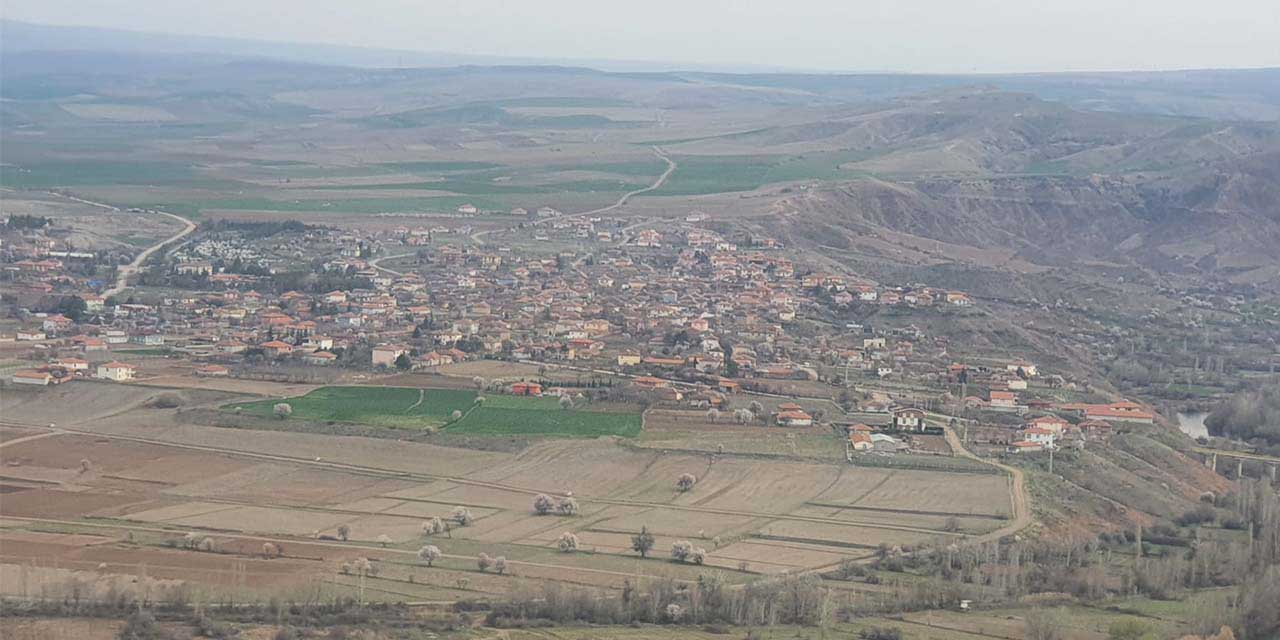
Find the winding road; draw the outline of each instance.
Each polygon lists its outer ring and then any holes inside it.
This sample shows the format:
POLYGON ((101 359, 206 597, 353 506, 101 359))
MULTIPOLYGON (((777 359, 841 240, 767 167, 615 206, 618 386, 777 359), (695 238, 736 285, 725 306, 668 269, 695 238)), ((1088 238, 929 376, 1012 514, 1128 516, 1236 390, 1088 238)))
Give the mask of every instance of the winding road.
MULTIPOLYGON (((163 247, 188 235, 196 229, 197 225, 193 222, 178 215, 162 211, 152 210, 151 212, 171 218, 183 224, 183 229, 177 233, 148 247, 138 254, 130 263, 118 267, 115 284, 110 288, 100 293, 104 298, 119 294, 127 287, 128 277, 137 271, 148 258, 163 247)), ((72 195, 54 194, 72 201, 120 213, 120 208, 109 204, 87 200, 72 195)))
MULTIPOLYGON (((617 209, 623 206, 633 197, 656 190, 662 187, 670 176, 678 168, 678 164, 673 160, 658 146, 653 146, 653 152, 669 166, 651 185, 625 193, 617 201, 607 206, 568 215, 534 220, 530 225, 535 227, 549 221, 574 219, 606 212, 617 209)), ((471 239, 478 245, 484 245, 483 236, 498 230, 492 229, 472 234, 471 239)))

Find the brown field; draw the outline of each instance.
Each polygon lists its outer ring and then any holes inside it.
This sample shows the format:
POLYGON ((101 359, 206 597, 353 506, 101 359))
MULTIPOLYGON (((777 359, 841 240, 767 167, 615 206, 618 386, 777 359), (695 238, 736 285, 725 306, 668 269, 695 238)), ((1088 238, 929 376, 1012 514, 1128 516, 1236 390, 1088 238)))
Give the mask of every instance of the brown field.
MULTIPOLYGON (((147 401, 162 390, 116 385, 83 385, 83 393, 99 405, 75 410, 57 426, 73 432, 9 442, 0 451, 0 472, 6 492, 0 505, 0 529, 5 567, 32 561, 43 567, 185 581, 209 593, 245 586, 261 595, 322 583, 341 591, 354 584, 337 570, 344 560, 362 556, 383 558, 389 569, 379 578, 378 597, 389 599, 448 598, 500 593, 531 579, 616 587, 624 580, 663 575, 695 578, 699 569, 665 561, 672 543, 687 539, 708 550, 708 564, 723 569, 736 581, 749 573, 771 573, 829 566, 847 557, 864 558, 879 544, 904 545, 956 537, 942 531, 954 513, 964 536, 995 529, 1010 509, 1007 481, 999 476, 859 468, 836 462, 675 452, 624 446, 610 439, 541 442, 513 454, 357 437, 205 427, 184 423, 170 410, 148 408, 147 401), (435 570, 414 563, 424 519, 447 516, 456 505, 470 508, 475 521, 429 539, 447 554, 435 570), (572 493, 581 504, 578 516, 535 515, 531 500, 539 492, 559 496, 572 493), (480 552, 506 556, 520 579, 477 575, 473 558, 480 552), (653 560, 638 562, 630 551, 631 536, 645 526, 657 536, 653 560), (198 552, 164 544, 188 534, 215 539, 218 553, 198 552), (579 535, 583 554, 558 553, 555 541, 567 530, 579 535), (265 540, 284 545, 287 557, 268 561, 260 556, 265 540), (677 492, 674 479, 686 471, 699 477, 692 492, 677 492), (336 540, 339 525, 349 526, 349 542, 336 540), (474 581, 465 590, 445 570, 474 581)), ((38 426, 43 404, 24 398, 6 418, 38 426)), ((740 440, 773 430, 742 427, 725 431, 740 440)), ((206 392, 181 391, 193 402, 215 398, 206 392)), ((14 434, 50 433, 36 426, 18 426, 14 434)), ((71 401, 77 390, 55 390, 71 401)))

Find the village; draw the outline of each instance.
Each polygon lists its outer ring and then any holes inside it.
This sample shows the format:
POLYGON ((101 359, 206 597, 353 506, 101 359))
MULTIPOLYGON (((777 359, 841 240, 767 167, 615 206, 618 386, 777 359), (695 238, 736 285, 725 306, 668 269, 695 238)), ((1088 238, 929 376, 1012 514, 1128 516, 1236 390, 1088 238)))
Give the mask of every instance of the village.
MULTIPOLYGON (((649 406, 706 412, 713 422, 720 419, 802 429, 830 429, 844 441, 847 454, 950 453, 939 426, 949 419, 964 441, 992 454, 1027 453, 1106 440, 1116 424, 1152 424, 1154 412, 1133 402, 1066 402, 1055 390, 1083 388, 1068 376, 1040 372, 1030 361, 990 358, 957 359, 947 337, 927 335, 911 322, 911 313, 972 314, 975 301, 963 292, 918 285, 886 285, 816 268, 769 236, 718 233, 703 212, 618 229, 622 222, 564 215, 549 207, 505 213, 515 224, 488 242, 478 241, 467 219, 478 211, 467 204, 433 227, 400 225, 366 231, 300 224, 215 222, 148 263, 127 296, 102 297, 111 266, 83 267, 96 257, 59 243, 55 225, 25 225, 4 235, 3 291, 9 320, 0 336, 0 349, 21 366, 9 368, 11 385, 48 386, 89 378, 117 382, 172 381, 175 374, 195 387, 219 378, 319 383, 401 372, 439 373, 469 362, 518 363, 607 379, 610 393, 649 406), (893 309, 896 322, 880 324, 876 312, 893 309), (567 248, 557 251, 540 246, 553 239, 567 248), (772 398, 767 412, 760 405, 749 397, 772 398)), ((539 375, 494 378, 498 391, 519 395, 556 396, 582 393, 539 375)))

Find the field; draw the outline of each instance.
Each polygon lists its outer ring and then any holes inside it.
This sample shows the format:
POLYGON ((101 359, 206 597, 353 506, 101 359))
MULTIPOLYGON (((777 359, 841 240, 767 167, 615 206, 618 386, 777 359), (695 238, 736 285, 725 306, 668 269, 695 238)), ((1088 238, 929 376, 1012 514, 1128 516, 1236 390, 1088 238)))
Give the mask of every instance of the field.
MULTIPOLYGON (((696 578, 705 569, 668 560, 666 551, 675 541, 690 540, 708 551, 707 563, 736 584, 760 575, 832 566, 846 558, 868 558, 878 545, 952 540, 989 531, 1007 521, 1009 494, 1000 476, 857 468, 841 463, 773 459, 639 448, 604 439, 550 439, 516 452, 492 452, 381 439, 206 427, 182 423, 175 411, 146 408, 147 395, 165 392, 133 386, 118 397, 99 394, 115 387, 87 384, 35 392, 7 408, 6 419, 24 424, 5 431, 1 445, 4 499, 0 504, 0 571, 25 563, 59 570, 28 579, 28 594, 38 583, 52 593, 93 571, 94 582, 121 575, 181 581, 206 598, 234 590, 240 597, 265 598, 319 588, 349 594, 355 580, 339 571, 342 564, 361 557, 372 557, 382 569, 365 597, 392 600, 438 600, 493 596, 545 581, 617 589, 625 582, 668 576, 681 580, 696 578), (61 434, 35 422, 50 403, 83 403, 92 395, 98 406, 60 422, 61 434), (574 516, 535 514, 531 502, 538 493, 575 497, 580 507, 574 516), (434 517, 448 518, 458 506, 470 510, 471 522, 442 534, 424 537, 421 523, 434 517), (641 560, 630 550, 632 534, 647 526, 657 537, 654 556, 641 560), (474 558, 481 552, 509 559, 510 575, 477 572, 474 558), (425 543, 438 545, 446 556, 430 569, 415 561, 416 550, 425 543), (565 531, 579 536, 581 552, 560 554, 555 543, 565 531), (215 552, 185 549, 179 540, 187 534, 211 539, 215 552), (259 551, 266 540, 285 547, 285 558, 266 560, 259 551), (698 476, 692 491, 678 491, 674 480, 684 472, 698 476), (960 531, 946 531, 949 512, 963 513, 960 531)), ((463 390, 383 389, 371 397, 358 388, 325 388, 294 400, 296 415, 359 417, 368 412, 428 422, 474 394, 463 390)), ((485 410, 562 414, 554 400, 490 396, 485 410)), ((194 400, 208 401, 208 392, 185 391, 194 400)), ((7 593, 22 588, 6 580, 7 593)))
MULTIPOLYGON (((292 418, 312 421, 357 423, 394 428, 416 429, 441 427, 451 433, 474 435, 536 435, 566 437, 597 437, 611 435, 634 437, 640 433, 642 419, 638 413, 560 408, 557 398, 486 395, 481 402, 476 391, 455 389, 419 389, 395 387, 324 387, 286 400, 292 408, 292 418), (458 420, 451 417, 455 410, 463 415, 458 420)), ((263 417, 272 416, 278 399, 228 405, 227 410, 263 417)))

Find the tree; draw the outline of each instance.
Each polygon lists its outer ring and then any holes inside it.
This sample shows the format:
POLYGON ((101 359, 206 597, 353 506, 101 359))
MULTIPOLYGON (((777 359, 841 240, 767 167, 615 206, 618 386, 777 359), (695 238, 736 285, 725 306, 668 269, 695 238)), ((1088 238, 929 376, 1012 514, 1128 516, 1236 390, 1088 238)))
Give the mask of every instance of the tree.
POLYGON ((1024 622, 1024 640, 1065 640, 1064 631, 1066 627, 1061 611, 1055 610, 1034 609, 1026 615, 1024 622))
POLYGON ((459 410, 455 410, 450 413, 451 421, 458 421, 463 417, 463 413, 459 410))
POLYGON ((391 538, 386 534, 380 534, 376 540, 382 547, 386 547, 393 542, 391 538))
POLYGON ((472 377, 472 382, 473 386, 475 386, 477 390, 483 390, 486 388, 487 382, 484 377, 478 376, 472 377))
POLYGON ((418 553, 419 560, 427 564, 428 567, 431 567, 435 561, 439 559, 442 555, 440 549, 434 545, 426 545, 421 548, 418 553))
POLYGON ((720 411, 715 408, 709 408, 705 414, 708 421, 713 422, 718 422, 720 415, 720 411))
POLYGON ((573 403, 572 399, 568 396, 561 396, 559 400, 559 405, 562 410, 568 410, 573 408, 573 403))
POLYGON ((685 473, 679 476, 676 484, 679 491, 687 492, 693 489, 696 483, 696 478, 693 474, 685 473))
POLYGON ((262 553, 264 557, 268 559, 278 557, 280 554, 280 550, 278 546, 270 542, 262 544, 262 553))
POLYGON ((678 541, 673 543, 671 552, 672 558, 679 562, 683 563, 688 561, 694 552, 694 546, 688 541, 678 541))
POLYGON ((422 534, 424 536, 429 536, 437 534, 443 531, 444 527, 443 521, 440 517, 436 516, 428 520, 423 521, 421 528, 422 534))
POLYGON ((276 403, 273 408, 273 413, 276 418, 283 420, 291 416, 293 411, 292 406, 288 403, 276 403))
POLYGON ((739 424, 745 424, 752 421, 754 418, 754 414, 748 409, 738 409, 734 411, 735 421, 739 424))
POLYGON ((751 413, 756 419, 760 419, 764 414, 764 409, 762 404, 758 401, 752 401, 748 406, 748 408, 751 413))
POLYGON ((455 506, 451 512, 450 518, 461 526, 467 526, 472 523, 473 517, 468 508, 463 506, 455 506))
POLYGON ((493 560, 493 565, 495 572, 501 575, 505 573, 507 569, 507 561, 505 556, 498 556, 493 560))
POLYGON ((551 512, 551 511, 555 506, 553 499, 549 496, 545 494, 538 494, 533 501, 533 507, 535 512, 539 515, 545 515, 551 512))
POLYGON ((345 541, 349 540, 350 530, 350 526, 346 524, 342 524, 337 527, 337 535, 340 540, 345 541))
POLYGON ((579 550, 579 540, 577 536, 571 532, 565 532, 560 537, 558 541, 559 550, 564 553, 572 553, 579 550))
POLYGON ((655 543, 655 537, 646 528, 642 526, 642 531, 631 538, 632 544, 631 548, 645 558, 649 552, 653 547, 655 543))
POLYGON ((477 557, 477 566, 480 572, 485 572, 491 566, 493 561, 488 554, 481 552, 477 557))
POLYGON ((567 497, 560 500, 557 506, 557 510, 563 515, 569 516, 573 516, 577 514, 579 510, 579 505, 575 498, 571 497, 567 497))
POLYGON ((412 362, 407 352, 401 354, 395 359, 394 364, 397 369, 403 371, 409 370, 412 366, 412 362))

